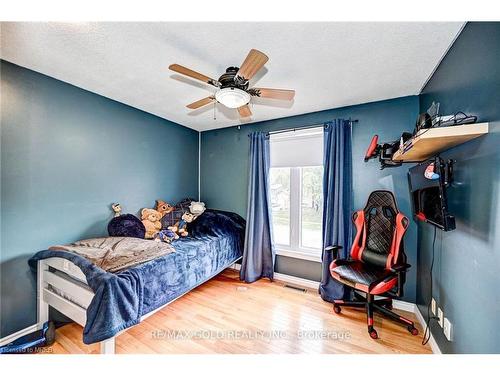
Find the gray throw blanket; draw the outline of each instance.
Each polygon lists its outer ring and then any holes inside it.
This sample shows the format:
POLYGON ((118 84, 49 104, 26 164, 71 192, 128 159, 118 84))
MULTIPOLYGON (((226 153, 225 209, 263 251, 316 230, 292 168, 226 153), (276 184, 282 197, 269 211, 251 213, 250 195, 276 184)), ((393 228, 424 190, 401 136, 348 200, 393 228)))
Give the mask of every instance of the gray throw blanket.
POLYGON ((85 258, 107 272, 117 272, 171 253, 176 251, 170 244, 163 242, 127 237, 103 237, 83 240, 67 245, 58 245, 50 247, 49 250, 58 251, 66 251, 77 254, 85 258))

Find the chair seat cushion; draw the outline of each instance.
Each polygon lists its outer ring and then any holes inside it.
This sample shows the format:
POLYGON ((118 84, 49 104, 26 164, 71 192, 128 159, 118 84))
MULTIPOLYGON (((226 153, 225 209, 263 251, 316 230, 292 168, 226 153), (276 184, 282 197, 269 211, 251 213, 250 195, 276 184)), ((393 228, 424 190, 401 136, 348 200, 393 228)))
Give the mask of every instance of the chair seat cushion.
MULTIPOLYGON (((367 292, 375 288, 381 284, 389 286, 388 282, 383 282, 383 280, 390 276, 394 275, 394 280, 396 280, 396 276, 390 271, 383 268, 372 266, 362 262, 353 260, 334 260, 330 266, 330 272, 334 278, 348 285, 350 285, 360 290, 367 292)), ((393 285, 392 281, 390 284, 393 285)))

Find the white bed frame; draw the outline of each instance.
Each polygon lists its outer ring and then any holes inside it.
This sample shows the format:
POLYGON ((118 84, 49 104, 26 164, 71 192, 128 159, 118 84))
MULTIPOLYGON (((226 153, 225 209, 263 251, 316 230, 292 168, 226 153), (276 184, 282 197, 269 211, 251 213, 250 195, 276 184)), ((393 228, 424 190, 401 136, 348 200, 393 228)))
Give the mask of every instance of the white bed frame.
MULTIPOLYGON (((57 257, 53 257, 38 261, 37 288, 37 304, 38 308, 37 317, 38 330, 42 328, 43 324, 49 320, 49 306, 51 306, 84 328, 86 321, 86 310, 94 296, 93 292, 87 284, 86 277, 77 265, 66 259, 57 257), (58 290, 57 294, 54 290, 58 290)), ((100 342, 100 354, 115 354, 115 339, 122 331, 113 337, 100 342)), ((172 302, 189 292, 189 291, 162 306, 141 317, 141 321, 145 319, 172 302)))

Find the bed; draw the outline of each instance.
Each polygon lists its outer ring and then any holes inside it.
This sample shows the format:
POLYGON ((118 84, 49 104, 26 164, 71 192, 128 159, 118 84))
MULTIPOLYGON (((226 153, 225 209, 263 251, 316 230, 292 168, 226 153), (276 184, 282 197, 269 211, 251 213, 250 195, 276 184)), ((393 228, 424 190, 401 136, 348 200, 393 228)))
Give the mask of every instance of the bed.
POLYGON ((117 273, 108 273, 79 255, 64 251, 45 250, 37 253, 30 259, 30 267, 37 269, 38 325, 42 326, 48 319, 49 305, 83 327, 83 342, 87 344, 100 343, 101 354, 115 353, 115 337, 125 330, 141 321, 188 292, 218 274, 241 258, 243 249, 245 222, 238 214, 214 210, 208 210, 190 225, 190 236, 172 242, 175 252, 135 266, 117 273))

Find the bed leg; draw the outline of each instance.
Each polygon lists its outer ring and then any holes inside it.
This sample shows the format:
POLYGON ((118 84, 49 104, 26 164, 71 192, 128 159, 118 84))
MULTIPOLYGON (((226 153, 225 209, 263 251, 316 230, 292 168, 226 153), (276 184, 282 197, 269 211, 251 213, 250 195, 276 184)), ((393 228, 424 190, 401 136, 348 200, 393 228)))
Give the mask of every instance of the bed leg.
POLYGON ((115 354, 115 337, 113 337, 106 340, 100 342, 100 353, 103 354, 115 354))
POLYGON ((37 274, 37 321, 38 329, 42 328, 44 323, 46 323, 49 319, 49 305, 44 301, 43 294, 43 290, 47 287, 47 283, 44 280, 44 274, 49 268, 47 264, 46 264, 44 260, 40 260, 38 263, 37 274))

